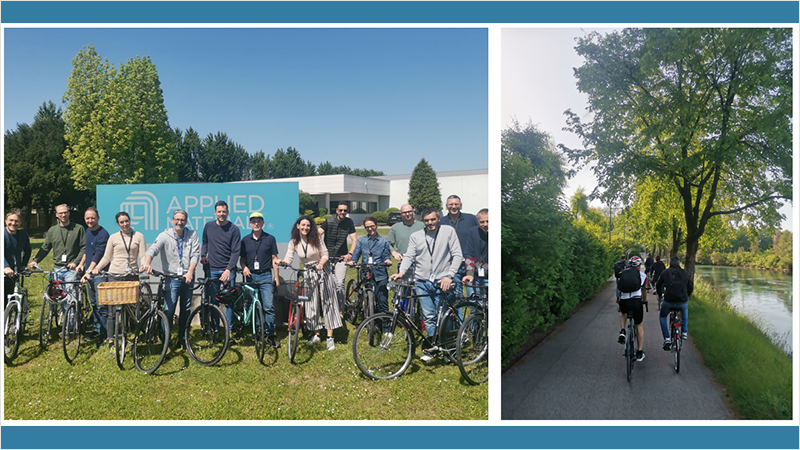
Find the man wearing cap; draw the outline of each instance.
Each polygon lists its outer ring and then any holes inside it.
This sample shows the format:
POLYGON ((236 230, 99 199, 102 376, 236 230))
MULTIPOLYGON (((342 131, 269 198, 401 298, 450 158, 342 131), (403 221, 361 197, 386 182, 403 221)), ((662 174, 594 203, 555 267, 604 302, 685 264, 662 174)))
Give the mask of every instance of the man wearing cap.
POLYGON ((263 231, 264 222, 263 215, 259 212, 255 212, 250 215, 249 221, 252 232, 244 237, 241 242, 240 263, 245 280, 248 276, 252 282, 270 283, 259 285, 260 298, 264 312, 266 333, 268 343, 277 349, 281 346, 275 335, 275 313, 273 301, 273 275, 278 253, 276 239, 271 235, 263 231))
POLYGON ((176 279, 168 280, 166 289, 164 293, 166 312, 168 323, 172 324, 176 306, 180 301, 179 330, 178 339, 174 341, 183 343, 187 322, 191 307, 192 293, 192 282, 196 266, 200 258, 200 245, 198 235, 194 230, 185 228, 188 220, 188 212, 179 209, 173 212, 172 219, 173 228, 160 233, 154 242, 147 250, 140 272, 152 273, 151 261, 154 257, 161 254, 161 266, 164 273, 183 277, 183 279, 176 279))

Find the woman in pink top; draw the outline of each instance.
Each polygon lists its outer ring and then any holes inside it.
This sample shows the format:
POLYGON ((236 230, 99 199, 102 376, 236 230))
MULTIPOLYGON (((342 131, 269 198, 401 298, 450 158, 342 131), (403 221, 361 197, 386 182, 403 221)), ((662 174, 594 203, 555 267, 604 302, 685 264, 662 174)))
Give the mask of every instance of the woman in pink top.
POLYGON ((327 330, 327 350, 334 350, 333 330, 342 326, 341 315, 339 309, 335 280, 330 265, 326 264, 328 260, 328 252, 324 243, 320 238, 317 227, 311 218, 304 216, 297 220, 291 234, 291 240, 284 260, 279 260, 276 264, 285 263, 291 265, 296 253, 307 270, 304 275, 307 285, 320 288, 312 288, 305 310, 307 328, 315 332, 314 336, 308 341, 307 345, 312 346, 321 341, 319 335, 323 325, 320 318, 324 318, 324 326, 327 330))

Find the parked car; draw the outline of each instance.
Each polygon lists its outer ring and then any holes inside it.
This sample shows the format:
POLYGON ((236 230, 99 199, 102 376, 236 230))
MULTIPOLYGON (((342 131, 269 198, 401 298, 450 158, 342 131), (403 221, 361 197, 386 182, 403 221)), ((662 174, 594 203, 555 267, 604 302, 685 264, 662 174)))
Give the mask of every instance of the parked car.
POLYGON ((388 216, 387 223, 390 227, 391 226, 402 221, 401 214, 400 212, 390 212, 388 216))

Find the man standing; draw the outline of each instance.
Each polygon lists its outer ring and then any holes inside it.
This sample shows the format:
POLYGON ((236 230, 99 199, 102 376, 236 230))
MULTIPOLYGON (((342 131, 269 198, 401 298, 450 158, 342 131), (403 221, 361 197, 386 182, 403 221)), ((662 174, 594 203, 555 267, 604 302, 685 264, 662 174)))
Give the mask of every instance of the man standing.
MULTIPOLYGON (((477 218, 479 226, 471 228, 467 237, 466 247, 464 255, 465 259, 466 275, 463 279, 464 284, 473 284, 483 286, 488 286, 488 207, 478 211, 477 218)), ((472 295, 474 288, 466 287, 468 297, 472 295)))
POLYGON ((193 276, 200 257, 200 245, 197 233, 193 230, 185 228, 188 220, 188 212, 178 209, 172 213, 173 228, 164 231, 158 235, 154 242, 147 250, 140 272, 152 273, 151 261, 154 257, 161 254, 161 266, 164 273, 175 276, 182 276, 182 279, 174 279, 168 280, 164 294, 165 302, 165 311, 169 325, 174 324, 174 316, 176 305, 180 304, 178 339, 172 342, 181 342, 181 346, 185 345, 182 338, 184 336, 191 307, 193 276))
MULTIPOLYGON (((235 286, 236 268, 240 256, 241 242, 239 227, 227 220, 229 210, 226 201, 218 201, 215 205, 215 212, 216 220, 206 223, 203 230, 201 254, 201 263, 210 265, 210 278, 219 278, 220 282, 213 282, 210 293, 213 304, 219 305, 218 301, 214 298, 216 293, 220 290, 223 283, 229 284, 231 287, 235 286)), ((233 313, 233 308, 226 308, 225 312, 229 327, 232 331, 233 313)), ((231 344, 236 343, 231 337, 231 344)))
POLYGON ((19 229, 21 222, 21 212, 17 209, 12 209, 5 215, 4 248, 4 309, 9 295, 13 293, 15 284, 13 276, 26 266, 31 253, 30 239, 27 232, 19 229))
POLYGON ((336 263, 335 268, 335 276, 339 301, 341 302, 344 297, 344 285, 347 267, 346 262, 350 260, 353 253, 357 240, 356 231, 353 220, 347 217, 348 209, 348 203, 345 201, 340 201, 336 211, 336 215, 328 219, 321 224, 324 242, 329 254, 329 259, 339 256, 343 257, 345 261, 336 263), (349 238, 351 242, 349 253, 348 251, 347 240, 349 238))
MULTIPOLYGON (((377 233, 377 220, 370 216, 365 219, 363 225, 368 235, 360 237, 357 241, 350 265, 352 265, 360 259, 362 263, 377 263, 391 264, 391 255, 389 241, 377 233)), ((388 304, 388 276, 386 267, 376 267, 373 272, 376 285, 376 300, 379 311, 385 313, 389 313, 388 304)))
POLYGON ((680 262, 678 257, 674 256, 670 260, 670 268, 663 272, 657 284, 658 291, 661 292, 663 287, 664 301, 662 302, 659 317, 660 325, 664 342, 663 346, 664 350, 669 350, 671 342, 667 325, 667 317, 671 309, 679 309, 681 312, 682 332, 681 339, 688 339, 688 298, 693 294, 693 283, 691 275, 685 270, 680 267, 680 262))
MULTIPOLYGON (((441 219, 441 224, 452 226, 455 230, 461 246, 461 253, 464 254, 468 234, 470 229, 479 225, 476 217, 471 214, 461 212, 462 205, 460 197, 456 195, 451 195, 447 198, 446 207, 449 213, 441 219)), ((454 279, 456 292, 459 297, 463 295, 461 279, 466 275, 466 268, 463 263, 458 269, 454 279)))
MULTIPOLYGON (((415 288, 417 295, 427 295, 419 298, 425 322, 427 336, 434 336, 436 331, 436 313, 440 301, 445 301, 454 277, 463 261, 461 249, 454 227, 440 226, 439 212, 433 208, 428 208, 423 211, 424 229, 411 234, 407 251, 402 260, 399 272, 391 276, 392 281, 399 279, 408 271, 412 263, 416 263, 415 270, 416 284, 415 288), (438 293, 437 284, 441 289, 442 293, 438 293)), ((421 359, 425 362, 431 361, 433 356, 429 351, 423 351, 425 355, 421 359)))
POLYGON ((402 221, 397 223, 392 226, 387 237, 389 243, 395 250, 390 253, 398 262, 402 261, 402 256, 406 251, 408 247, 409 238, 411 234, 424 228, 423 222, 416 222, 414 215, 414 208, 409 204, 403 204, 400 211, 402 221))
MULTIPOLYGON (((106 326, 108 315, 108 305, 98 305, 97 285, 108 280, 102 276, 91 277, 91 273, 103 257, 110 235, 99 223, 99 212, 93 207, 88 207, 84 214, 84 219, 87 226, 85 233, 85 252, 79 265, 78 272, 85 272, 80 282, 88 284, 88 293, 93 309, 94 330, 98 337, 98 347, 102 344, 104 338, 107 334, 106 326)), ((99 269, 105 271, 107 266, 99 269)))
MULTIPOLYGON (((69 213, 69 208, 66 204, 56 205, 56 215, 58 223, 47 231, 44 243, 29 265, 32 268, 42 261, 52 249, 53 253, 53 263, 55 269, 68 269, 57 276, 64 282, 73 282, 78 279, 76 269, 82 258, 85 250, 84 227, 70 222, 69 213)), ((66 293, 74 295, 74 285, 67 285, 66 293)))
POLYGON ((276 240, 273 236, 263 231, 264 222, 263 215, 259 212, 254 212, 250 216, 249 220, 252 232, 243 238, 241 242, 241 265, 244 277, 250 277, 253 282, 264 282, 270 284, 263 284, 259 286, 261 304, 264 311, 265 323, 265 329, 267 336, 267 342, 277 349, 281 346, 275 335, 275 313, 273 299, 273 273, 275 273, 278 250, 276 240))

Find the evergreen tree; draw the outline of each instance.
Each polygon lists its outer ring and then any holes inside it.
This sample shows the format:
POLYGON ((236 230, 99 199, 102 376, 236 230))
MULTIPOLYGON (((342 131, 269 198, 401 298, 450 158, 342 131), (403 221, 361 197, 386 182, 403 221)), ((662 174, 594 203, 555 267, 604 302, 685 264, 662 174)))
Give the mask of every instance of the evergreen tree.
POLYGON ((441 195, 439 183, 436 174, 428 162, 423 157, 413 171, 409 183, 409 191, 408 196, 409 200, 409 204, 413 206, 418 214, 422 212, 423 209, 431 207, 441 211, 442 208, 441 195))

